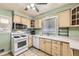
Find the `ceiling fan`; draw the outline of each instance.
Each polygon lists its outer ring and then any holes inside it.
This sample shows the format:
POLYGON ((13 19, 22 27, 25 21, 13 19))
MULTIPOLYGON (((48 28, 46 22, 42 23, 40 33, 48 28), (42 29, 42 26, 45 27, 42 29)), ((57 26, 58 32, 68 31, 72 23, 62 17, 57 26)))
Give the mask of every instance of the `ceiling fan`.
POLYGON ((47 3, 28 3, 25 8, 24 10, 27 10, 32 9, 37 11, 38 12, 39 12, 39 8, 38 10, 37 5, 47 5, 47 3))

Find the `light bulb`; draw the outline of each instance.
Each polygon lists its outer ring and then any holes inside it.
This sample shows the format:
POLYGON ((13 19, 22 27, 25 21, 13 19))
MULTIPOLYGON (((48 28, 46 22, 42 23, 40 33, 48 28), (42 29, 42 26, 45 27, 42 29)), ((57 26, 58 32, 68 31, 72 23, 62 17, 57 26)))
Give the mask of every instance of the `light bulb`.
POLYGON ((34 10, 35 10, 35 7, 31 8, 34 10))
POLYGON ((30 5, 27 5, 27 8, 30 9, 31 8, 30 5))
POLYGON ((34 7, 34 4, 31 4, 31 7, 34 7))

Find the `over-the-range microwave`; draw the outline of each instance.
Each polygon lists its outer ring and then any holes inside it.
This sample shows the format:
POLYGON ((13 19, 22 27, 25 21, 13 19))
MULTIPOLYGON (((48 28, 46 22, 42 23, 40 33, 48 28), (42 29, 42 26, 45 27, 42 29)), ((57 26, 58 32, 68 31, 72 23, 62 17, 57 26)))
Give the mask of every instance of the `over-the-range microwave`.
POLYGON ((17 23, 13 23, 12 28, 13 29, 26 29, 27 27, 28 26, 23 24, 17 23))

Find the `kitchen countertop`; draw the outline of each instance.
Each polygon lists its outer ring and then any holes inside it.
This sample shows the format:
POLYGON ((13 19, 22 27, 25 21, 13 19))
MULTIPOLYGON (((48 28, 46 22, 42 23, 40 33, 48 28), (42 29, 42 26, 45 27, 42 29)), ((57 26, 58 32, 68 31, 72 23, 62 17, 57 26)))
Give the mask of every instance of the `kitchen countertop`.
POLYGON ((50 36, 42 35, 44 36, 38 35, 32 35, 35 36, 43 38, 47 38, 48 39, 60 41, 64 42, 68 42, 70 44, 70 48, 79 50, 79 38, 70 37, 58 36, 50 36))

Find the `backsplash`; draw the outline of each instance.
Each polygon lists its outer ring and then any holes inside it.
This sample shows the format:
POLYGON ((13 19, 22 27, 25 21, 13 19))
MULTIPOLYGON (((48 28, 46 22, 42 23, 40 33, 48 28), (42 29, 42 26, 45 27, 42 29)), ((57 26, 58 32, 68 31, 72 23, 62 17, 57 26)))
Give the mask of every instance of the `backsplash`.
POLYGON ((42 31, 43 30, 40 29, 36 30, 36 35, 42 35, 42 31))
POLYGON ((74 27, 76 28, 69 28, 69 36, 72 37, 79 37, 79 27, 74 27))
MULTIPOLYGON (((72 27, 74 28, 69 28, 69 37, 79 37, 79 28, 77 27, 72 27)), ((40 29, 41 30, 36 30, 36 34, 38 35, 42 35, 42 30, 40 29)))

